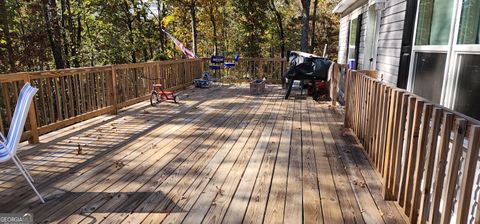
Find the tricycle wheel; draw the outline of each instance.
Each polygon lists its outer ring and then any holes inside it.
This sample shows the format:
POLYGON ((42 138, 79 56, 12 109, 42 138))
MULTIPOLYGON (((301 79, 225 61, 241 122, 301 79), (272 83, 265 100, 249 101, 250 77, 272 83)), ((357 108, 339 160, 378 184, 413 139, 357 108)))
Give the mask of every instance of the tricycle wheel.
POLYGON ((160 101, 159 102, 158 94, 156 92, 152 92, 150 99, 150 102, 151 106, 155 107, 160 101))
POLYGON ((179 103, 179 97, 176 95, 173 96, 174 103, 179 103))

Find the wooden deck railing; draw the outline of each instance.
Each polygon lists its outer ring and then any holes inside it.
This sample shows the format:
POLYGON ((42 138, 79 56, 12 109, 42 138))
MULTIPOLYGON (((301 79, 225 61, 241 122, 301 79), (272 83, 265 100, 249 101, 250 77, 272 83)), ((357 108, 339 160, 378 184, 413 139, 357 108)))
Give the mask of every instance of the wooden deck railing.
MULTIPOLYGON (((280 83, 282 74, 288 69, 288 63, 286 59, 278 58, 240 58, 235 67, 229 70, 227 69, 222 70, 223 75, 228 72, 230 76, 233 72, 236 79, 242 80, 260 78, 266 77, 268 83, 280 83)), ((205 68, 208 69, 208 65, 210 64, 210 58, 203 58, 205 64, 205 68)), ((224 61, 233 61, 233 59, 228 58, 224 61)), ((218 75, 217 78, 221 78, 218 75)))
POLYGON ((346 107, 345 126, 352 129, 364 147, 366 153, 383 178, 385 199, 397 201, 399 206, 412 223, 426 223, 449 223, 454 216, 456 223, 467 223, 473 220, 480 222, 479 191, 479 173, 477 169, 480 143, 480 122, 461 114, 445 108, 404 90, 388 85, 368 76, 366 72, 356 71, 349 71, 347 81, 346 107))
MULTIPOLYGON (((208 70, 208 60, 204 59, 164 61, 96 67, 58 70, 37 72, 26 72, 0 75, 0 132, 7 133, 13 114, 19 91, 25 82, 29 82, 39 89, 30 111, 23 139, 34 143, 38 142, 38 136, 67 126, 85 120, 101 115, 111 113, 116 113, 119 109, 147 99, 153 83, 162 83, 166 89, 180 89, 192 84, 193 78, 200 78, 202 72, 208 70)), ((278 83, 283 72, 287 65, 286 60, 282 59, 241 58, 236 67, 228 71, 238 76, 247 78, 258 77, 265 77, 271 82, 278 83)))
POLYGON ((38 142, 38 136, 93 117, 109 113, 116 113, 118 109, 138 102, 147 99, 153 83, 160 82, 168 89, 179 89, 191 84, 194 77, 199 77, 204 68, 202 59, 182 60, 118 65, 99 67, 69 69, 37 72, 28 72, 0 75, 0 129, 1 133, 7 133, 13 114, 19 91, 25 82, 29 82, 39 90, 30 111, 23 139, 28 139, 32 142, 38 142))

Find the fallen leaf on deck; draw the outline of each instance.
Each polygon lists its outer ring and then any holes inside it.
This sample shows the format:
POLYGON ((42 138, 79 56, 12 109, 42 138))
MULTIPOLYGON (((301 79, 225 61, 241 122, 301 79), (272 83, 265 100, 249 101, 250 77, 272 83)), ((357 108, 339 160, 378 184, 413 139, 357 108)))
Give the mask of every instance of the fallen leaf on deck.
POLYGON ((125 163, 121 161, 114 161, 114 164, 116 168, 121 168, 125 166, 125 163))
POLYGON ((361 188, 365 188, 366 187, 366 183, 362 182, 360 182, 360 186, 361 188))
POLYGON ((223 190, 217 186, 216 187, 217 189, 219 194, 222 196, 223 196, 223 190))
POLYGON ((77 155, 81 155, 82 153, 82 148, 80 144, 77 144, 77 155))

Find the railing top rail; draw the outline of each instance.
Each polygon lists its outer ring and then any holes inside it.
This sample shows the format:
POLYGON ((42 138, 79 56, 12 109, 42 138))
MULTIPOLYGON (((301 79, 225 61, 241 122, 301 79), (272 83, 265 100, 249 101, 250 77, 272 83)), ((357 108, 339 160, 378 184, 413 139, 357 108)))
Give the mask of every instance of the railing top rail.
POLYGON ((415 94, 407 90, 403 89, 400 88, 388 83, 382 82, 377 79, 366 74, 366 70, 351 70, 351 72, 356 73, 358 73, 367 79, 380 82, 384 85, 389 87, 396 91, 404 92, 409 95, 418 99, 419 100, 423 101, 428 104, 431 104, 438 108, 441 108, 444 112, 451 113, 458 117, 465 119, 468 123, 468 128, 473 125, 480 125, 480 121, 474 118, 468 116, 457 111, 455 111, 451 109, 436 103, 432 102, 429 100, 425 98, 415 94))
POLYGON ((138 68, 150 65, 156 65, 154 64, 165 65, 178 63, 182 63, 188 61, 198 61, 203 59, 177 59, 179 60, 158 61, 146 62, 142 63, 126 64, 110 65, 90 67, 71 68, 50 70, 41 71, 23 72, 12 73, 0 74, 0 83, 9 82, 20 81, 25 80, 26 77, 29 77, 33 79, 41 78, 58 77, 73 75, 81 73, 86 73, 101 72, 110 71, 112 67, 120 69, 134 68, 138 68))

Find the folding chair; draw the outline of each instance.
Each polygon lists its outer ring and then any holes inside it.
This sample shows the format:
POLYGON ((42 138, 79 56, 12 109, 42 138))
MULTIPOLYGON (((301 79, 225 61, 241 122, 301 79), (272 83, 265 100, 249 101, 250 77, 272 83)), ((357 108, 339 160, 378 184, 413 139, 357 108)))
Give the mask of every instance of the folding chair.
POLYGON ((235 68, 236 64, 239 60, 239 56, 240 58, 238 51, 235 56, 233 61, 231 62, 226 62, 225 61, 224 66, 226 70, 226 74, 227 73, 225 77, 222 78, 227 79, 231 79, 238 78, 234 76, 230 76, 230 69, 231 69, 235 68))
POLYGON ((44 199, 37 190, 33 184, 34 180, 33 179, 23 164, 19 159, 16 154, 18 148, 25 124, 30 107, 34 96, 39 89, 33 87, 28 83, 26 83, 20 92, 19 96, 8 134, 6 139, 0 131, 0 162, 4 162, 12 159, 15 164, 19 169, 22 174, 40 199, 42 203, 45 203, 44 199))

